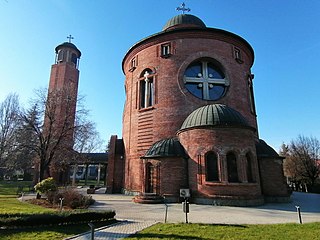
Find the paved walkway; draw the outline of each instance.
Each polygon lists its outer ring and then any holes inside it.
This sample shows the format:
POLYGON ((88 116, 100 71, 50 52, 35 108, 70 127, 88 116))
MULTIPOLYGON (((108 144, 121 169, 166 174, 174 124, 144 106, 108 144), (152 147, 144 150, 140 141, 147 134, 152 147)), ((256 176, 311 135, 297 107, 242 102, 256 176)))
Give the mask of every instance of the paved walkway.
MULTIPOLYGON (((261 224, 284 223, 299 223, 296 206, 300 206, 302 218, 302 222, 320 222, 320 194, 311 194, 294 192, 289 203, 275 204, 266 204, 262 206, 254 207, 233 207, 191 204, 188 216, 188 222, 193 223, 228 224, 261 224)), ((97 229, 95 233, 95 240, 106 239, 120 239, 135 233, 158 222, 164 222, 165 220, 172 223, 185 222, 185 214, 183 213, 181 204, 148 204, 137 204, 132 202, 132 196, 117 195, 109 194, 104 194, 105 189, 101 189, 91 196, 96 200, 94 205, 89 208, 99 210, 111 209, 116 211, 116 219, 121 220, 119 223, 103 228, 97 229)), ((91 238, 90 232, 85 234, 68 239, 82 240, 91 238)), ((86 194, 84 188, 83 192, 86 194)))

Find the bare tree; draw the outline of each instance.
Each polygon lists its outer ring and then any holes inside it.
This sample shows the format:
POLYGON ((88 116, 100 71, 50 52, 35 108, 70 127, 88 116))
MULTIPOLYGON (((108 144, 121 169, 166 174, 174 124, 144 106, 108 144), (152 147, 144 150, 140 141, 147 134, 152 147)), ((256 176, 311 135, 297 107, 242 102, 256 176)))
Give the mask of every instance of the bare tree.
POLYGON ((293 182, 304 184, 307 190, 308 187, 312 188, 319 177, 320 173, 320 167, 319 163, 320 155, 320 143, 318 139, 314 137, 307 137, 299 135, 297 139, 291 141, 290 145, 288 147, 288 153, 284 165, 285 174, 290 177, 293 182))
POLYGON ((74 100, 66 91, 59 91, 49 92, 47 97, 46 95, 46 91, 42 89, 36 92, 36 98, 33 102, 29 110, 22 115, 24 123, 25 130, 35 137, 36 141, 30 141, 27 147, 36 154, 38 171, 39 175, 36 181, 40 181, 47 177, 54 175, 54 173, 60 173, 68 169, 68 165, 76 153, 73 149, 74 139, 74 134, 84 128, 84 120, 87 115, 88 111, 78 106, 76 110, 74 100), (75 116, 79 120, 75 121, 75 116))
POLYGON ((10 161, 13 157, 13 153, 16 146, 15 139, 16 141, 16 131, 20 123, 19 118, 20 108, 18 95, 13 93, 8 95, 4 101, 0 105, 0 166, 4 166, 10 169, 10 161))

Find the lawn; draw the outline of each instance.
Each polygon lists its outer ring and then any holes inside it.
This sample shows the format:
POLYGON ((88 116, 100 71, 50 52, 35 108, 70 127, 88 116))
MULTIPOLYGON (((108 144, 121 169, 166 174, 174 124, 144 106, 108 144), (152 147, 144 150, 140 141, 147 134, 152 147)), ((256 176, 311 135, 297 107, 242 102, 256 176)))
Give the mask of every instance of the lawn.
MULTIPOLYGON (((52 226, 37 228, 13 229, 3 230, 5 229, 0 229, 0 240, 11 240, 15 239, 23 240, 30 239, 34 240, 43 239, 49 240, 54 239, 54 240, 63 239, 69 236, 75 235, 84 232, 89 231, 90 227, 86 224, 77 224, 79 225, 63 226, 52 226)), ((30 204, 25 202, 22 202, 17 199, 17 194, 18 186, 20 186, 19 191, 20 192, 22 185, 23 187, 22 191, 28 192, 31 182, 10 182, 0 181, 0 213, 40 213, 56 211, 57 210, 42 207, 37 205, 30 204)), ((107 225, 109 223, 95 223, 96 227, 103 226, 107 225)))
POLYGON ((307 240, 311 240, 320 239, 320 223, 310 223, 306 224, 281 224, 259 225, 219 225, 197 224, 156 224, 127 239, 133 240, 140 239, 146 240, 147 239, 165 239, 176 240, 180 239, 205 240, 209 239, 226 240, 285 240, 296 240, 300 239, 307 240))

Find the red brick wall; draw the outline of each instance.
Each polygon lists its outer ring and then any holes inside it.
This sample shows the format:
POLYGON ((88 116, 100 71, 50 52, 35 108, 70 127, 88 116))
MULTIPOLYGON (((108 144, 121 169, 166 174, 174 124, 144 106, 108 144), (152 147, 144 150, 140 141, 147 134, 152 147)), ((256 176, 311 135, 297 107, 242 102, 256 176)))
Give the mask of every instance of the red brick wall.
POLYGON ((263 194, 267 197, 278 197, 285 196, 283 197, 289 196, 288 188, 286 182, 286 180, 283 173, 283 164, 282 159, 278 159, 262 158, 263 159, 259 159, 260 168, 261 180, 262 190, 263 194))
POLYGON ((248 129, 232 128, 215 128, 211 129, 192 129, 180 132, 178 136, 181 143, 189 154, 189 186, 194 195, 199 196, 215 197, 216 196, 244 196, 261 198, 261 193, 258 166, 255 147, 255 136, 252 130, 248 129), (212 151, 216 153, 218 157, 218 164, 220 182, 206 182, 205 155, 208 151, 212 151), (239 179, 239 183, 228 183, 226 156, 228 152, 233 152, 237 158, 237 166, 239 179), (255 182, 251 183, 248 183, 245 165, 246 160, 245 155, 250 152, 253 158, 252 161, 252 169, 255 182))

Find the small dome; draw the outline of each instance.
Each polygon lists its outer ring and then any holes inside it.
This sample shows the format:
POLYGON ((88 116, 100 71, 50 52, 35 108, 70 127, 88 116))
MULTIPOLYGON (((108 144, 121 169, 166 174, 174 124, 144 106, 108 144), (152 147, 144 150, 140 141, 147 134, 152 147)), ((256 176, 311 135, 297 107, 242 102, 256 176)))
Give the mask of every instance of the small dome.
POLYGON ((168 20, 166 24, 163 28, 163 31, 167 30, 170 28, 182 28, 189 27, 206 28, 206 26, 202 20, 197 17, 193 15, 187 14, 181 14, 176 16, 175 16, 169 20, 168 20))
POLYGON ((168 139, 164 139, 154 143, 142 158, 154 158, 173 157, 186 157, 186 154, 184 149, 180 143, 177 138, 170 138, 168 139))
POLYGON ((68 42, 65 42, 59 45, 55 48, 56 53, 58 53, 59 49, 64 48, 71 48, 77 51, 78 53, 78 58, 82 57, 81 56, 81 53, 79 49, 72 43, 68 42))
POLYGON ((224 126, 239 126, 250 127, 245 118, 237 111, 225 105, 221 104, 213 104, 211 105, 207 105, 199 108, 192 112, 184 121, 180 130, 196 127, 203 127, 224 126))
POLYGON ((263 140, 261 139, 258 140, 260 141, 256 143, 256 150, 258 158, 282 158, 284 157, 280 157, 278 153, 263 140))

